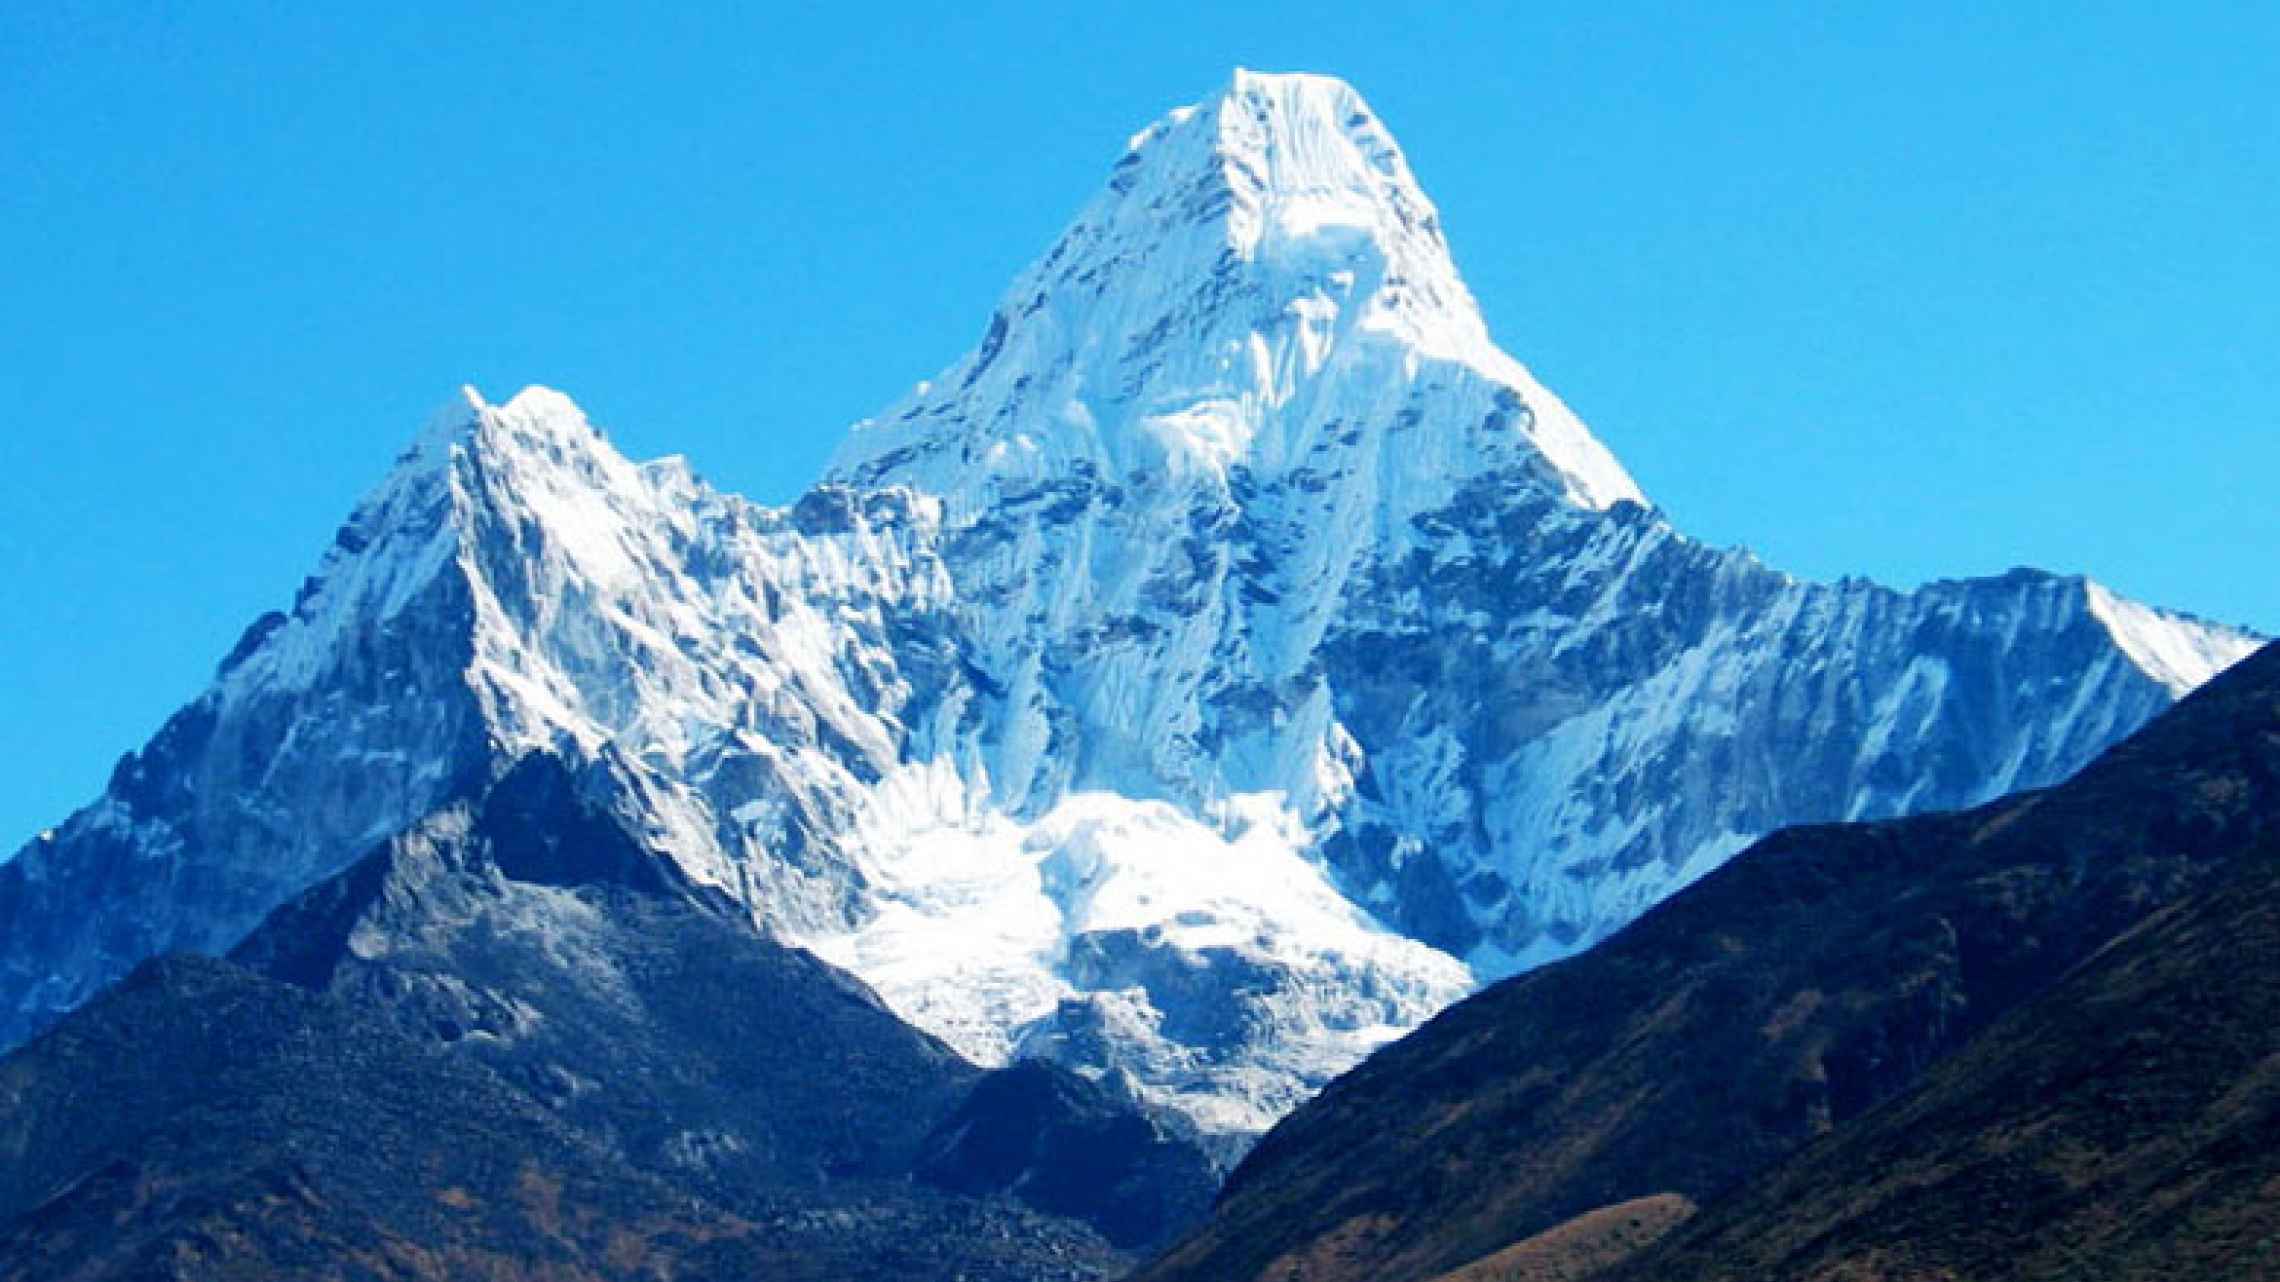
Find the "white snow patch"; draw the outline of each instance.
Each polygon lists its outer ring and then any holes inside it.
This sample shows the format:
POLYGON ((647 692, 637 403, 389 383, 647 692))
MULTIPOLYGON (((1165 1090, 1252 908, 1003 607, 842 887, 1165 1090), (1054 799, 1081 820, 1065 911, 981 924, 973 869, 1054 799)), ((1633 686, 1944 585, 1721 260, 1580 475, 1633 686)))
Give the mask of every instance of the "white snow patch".
POLYGON ((1261 1130, 1298 1099, 1471 989, 1473 977, 1460 961, 1384 929, 1336 890, 1307 854, 1313 840, 1279 795, 1229 797, 1216 828, 1169 804, 1095 792, 1070 795, 1032 823, 973 806, 955 771, 939 761, 904 767, 873 790, 858 825, 861 870, 875 891, 876 915, 852 930, 801 939, 820 956, 865 978, 894 1010, 983 1064, 1012 1058, 1028 1030, 1069 1002, 1094 1002, 1138 1044, 1124 1053, 1163 1063, 1226 1059, 1207 1081, 1141 1083, 1195 1115, 1237 1130, 1261 1130), (1144 989, 1098 988, 1072 966, 1070 950, 1086 937, 1127 934, 1203 986, 1193 999, 1221 1005, 1253 1000, 1282 1032, 1269 1043, 1234 1046, 1182 1044, 1163 1028, 1167 1011, 1144 989), (1283 977, 1267 994, 1214 990, 1213 955, 1230 957, 1225 983, 1248 986, 1260 972, 1283 977))
POLYGON ((2120 648, 2140 670, 2180 698, 2254 651, 2260 642, 2243 632, 2192 620, 2120 597, 2095 582, 2084 582, 2090 612, 2104 625, 2120 648))

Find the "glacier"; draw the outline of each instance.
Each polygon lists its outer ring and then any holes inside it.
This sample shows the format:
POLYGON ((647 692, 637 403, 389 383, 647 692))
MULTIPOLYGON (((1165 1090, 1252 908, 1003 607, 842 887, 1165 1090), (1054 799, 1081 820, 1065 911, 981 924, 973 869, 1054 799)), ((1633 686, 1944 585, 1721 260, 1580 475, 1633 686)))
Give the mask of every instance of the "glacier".
POLYGON ((748 910, 754 927, 858 974, 897 1012, 983 1064, 1039 1056, 1120 1081, 1238 1145, 1365 1055, 1481 983, 1586 948, 1775 826, 1959 806, 2056 780, 2257 645, 2256 636, 2125 600, 2090 581, 2027 570, 1899 592, 1862 581, 1808 583, 1679 533, 1574 414, 1492 341, 1427 199, 1388 129, 1351 87, 1326 77, 1238 72, 1215 95, 1136 134, 1098 195, 996 304, 975 349, 851 432, 819 485, 790 505, 769 508, 711 488, 683 460, 629 461, 560 393, 533 387, 496 406, 471 390, 427 428, 344 524, 289 608, 256 620, 201 695, 119 765, 103 795, 0 866, 0 1045, 17 1043, 147 956, 176 948, 223 952, 278 904, 535 750, 608 757, 650 844, 748 910))

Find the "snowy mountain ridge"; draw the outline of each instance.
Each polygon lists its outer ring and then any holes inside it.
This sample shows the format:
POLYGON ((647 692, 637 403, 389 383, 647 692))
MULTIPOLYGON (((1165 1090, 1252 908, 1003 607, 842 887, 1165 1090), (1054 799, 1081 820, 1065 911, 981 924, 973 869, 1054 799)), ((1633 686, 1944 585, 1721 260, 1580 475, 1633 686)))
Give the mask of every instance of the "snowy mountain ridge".
POLYGON ((561 395, 535 387, 496 407, 473 394, 433 424, 351 517, 290 610, 256 622, 205 693, 119 768, 104 796, 0 869, 0 1041, 15 1042, 148 954, 227 947, 276 905, 527 752, 565 745, 613 758, 647 840, 748 908, 755 924, 864 977, 895 1010, 984 1064, 1026 1053, 1113 1074, 1229 1136, 1256 1132, 1361 1056, 1486 979, 1583 948, 1776 825, 1963 804, 2060 777, 2254 645, 2254 639, 2032 571, 1899 593, 1862 583, 1806 584, 1675 532, 1571 413, 1493 344, 1399 149, 1356 93, 1332 79, 1238 73, 1222 94, 1145 130, 1065 236, 1004 295, 975 351, 850 435, 823 485, 783 509, 713 491, 679 461, 629 462, 561 395))

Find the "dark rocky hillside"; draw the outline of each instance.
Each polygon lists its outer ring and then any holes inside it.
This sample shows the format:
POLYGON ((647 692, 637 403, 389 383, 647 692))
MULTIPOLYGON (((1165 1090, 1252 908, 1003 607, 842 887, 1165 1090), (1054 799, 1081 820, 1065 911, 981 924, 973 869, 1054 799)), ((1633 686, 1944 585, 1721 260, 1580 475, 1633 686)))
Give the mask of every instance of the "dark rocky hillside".
POLYGON ((1361 1066, 1273 1131, 1233 1175, 1211 1221, 1143 1274, 1150 1279, 1420 1279, 1458 1268, 1603 1206, 1670 1193, 1707 1207, 1798 1150, 1864 1117, 2121 936, 2239 876, 2280 834, 2280 649, 2266 648, 2059 787, 1961 813, 1879 824, 1791 829, 1768 839, 1589 954, 1513 980, 1466 1001, 1361 1066))
POLYGON ((1933 1068, 1918 1088, 1872 1112, 1721 1202, 1620 1272, 1622 1282, 1674 1280, 1906 1282, 1994 1279, 2144 1280, 2280 1278, 2280 954, 2280 848, 2268 846, 2226 884, 2159 911, 2039 997, 1933 1068))
POLYGON ((227 962, 179 956, 152 962, 0 1067, 0 1276, 29 1279, 190 1278, 621 1278, 742 1270, 778 1272, 774 1235, 624 1166, 475 1064, 414 1043, 335 1000, 263 979, 227 962))
POLYGON ((1119 1246, 1145 1246, 1202 1220, 1218 1178, 1192 1136, 1170 1119, 1148 1115, 1123 1093, 1046 1061, 1021 1061, 985 1076, 928 1138, 916 1172, 922 1181, 953 1192, 984 1193, 1013 1190, 1037 1209, 1083 1220, 1119 1246))
POLYGON ((1008 1119, 1001 1082, 890 1014, 864 985, 803 952, 763 940, 725 897, 689 883, 620 822, 627 779, 612 764, 531 755, 474 799, 448 807, 280 909, 225 961, 176 957, 155 964, 0 1064, 0 1277, 486 1277, 1099 1278, 1201 1214, 1215 1173, 1181 1125, 1060 1070, 1044 1070, 1042 1103, 1008 1119))
POLYGON ((637 1164, 731 1189, 761 1183, 815 1186, 833 1179, 900 1176, 909 1169, 931 1120, 951 1111, 982 1072, 888 1012, 862 984, 799 950, 768 941, 737 919, 727 900, 681 883, 670 862, 652 855, 607 810, 619 780, 604 762, 582 767, 540 754, 524 758, 478 805, 447 808, 339 877, 288 903, 231 954, 255 970, 326 992, 493 1070, 637 1164))

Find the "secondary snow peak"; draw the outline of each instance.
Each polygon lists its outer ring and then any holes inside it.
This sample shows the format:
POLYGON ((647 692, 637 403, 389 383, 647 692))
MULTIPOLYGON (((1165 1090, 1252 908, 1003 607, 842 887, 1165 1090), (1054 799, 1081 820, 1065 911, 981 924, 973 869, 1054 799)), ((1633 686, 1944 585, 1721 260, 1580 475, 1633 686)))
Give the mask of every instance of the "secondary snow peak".
POLYGON ((474 385, 463 385, 432 416, 398 460, 394 476, 381 490, 417 475, 438 472, 449 466, 454 454, 488 456, 533 455, 563 460, 596 452, 612 453, 604 438, 570 397, 550 388, 529 384, 504 403, 493 404, 474 385))

